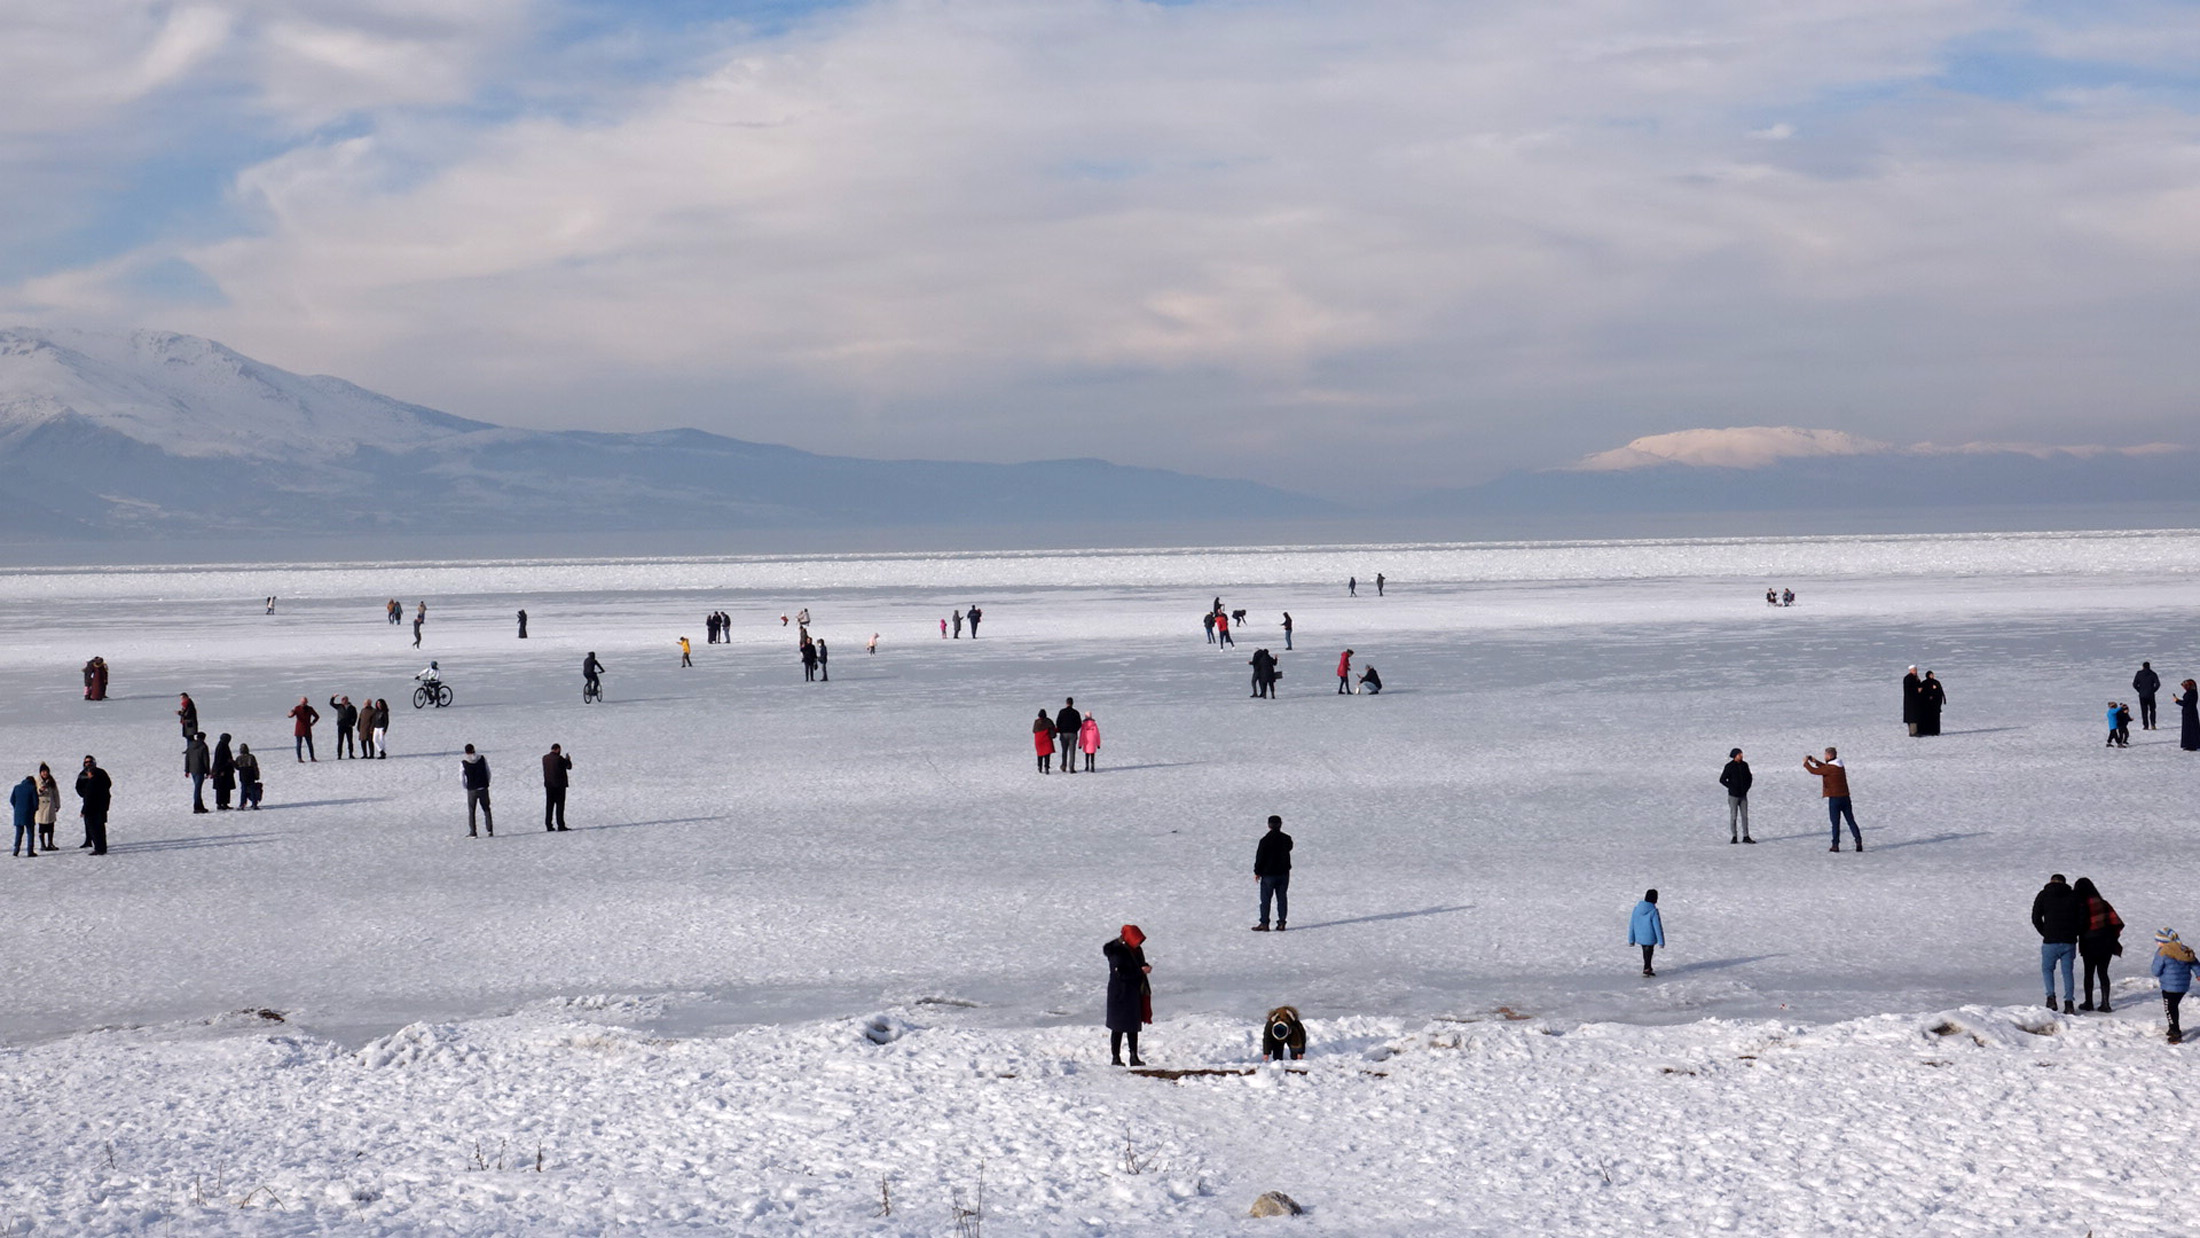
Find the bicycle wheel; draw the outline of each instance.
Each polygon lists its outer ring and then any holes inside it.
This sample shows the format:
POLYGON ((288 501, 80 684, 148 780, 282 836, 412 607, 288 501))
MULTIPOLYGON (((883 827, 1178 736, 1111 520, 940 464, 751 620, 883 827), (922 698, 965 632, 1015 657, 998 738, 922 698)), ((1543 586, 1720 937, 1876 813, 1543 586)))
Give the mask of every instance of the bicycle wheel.
POLYGON ((437 709, 449 706, 452 701, 452 690, 446 685, 438 685, 436 692, 436 698, 435 702, 437 709))
POLYGON ((413 705, 416 710, 426 707, 430 700, 430 695, 426 687, 420 687, 415 690, 412 700, 413 705))

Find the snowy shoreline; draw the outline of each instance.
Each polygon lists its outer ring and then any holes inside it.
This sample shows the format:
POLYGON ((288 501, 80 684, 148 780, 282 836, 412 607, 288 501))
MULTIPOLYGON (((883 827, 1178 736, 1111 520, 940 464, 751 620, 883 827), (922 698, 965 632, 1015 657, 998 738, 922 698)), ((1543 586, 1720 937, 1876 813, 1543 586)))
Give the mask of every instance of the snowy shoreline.
POLYGON ((1160 1021, 1147 1041, 1154 1066, 1232 1072, 1143 1078, 1108 1066, 1095 1028, 977 1028, 937 1006, 684 1039, 648 1034, 654 1000, 610 997, 541 1003, 501 1018, 410 1026, 350 1052, 253 1012, 2 1050, 9 1130, 0 1224, 76 1234, 732 1232, 871 1235, 948 1233, 983 1181, 984 1225, 1003 1233, 1203 1234, 1277 1225, 1241 1219, 1255 1195, 1281 1189, 1309 1209, 1290 1232, 1373 1235, 1456 1234, 2168 1232, 2191 1207, 2182 1164, 2196 1121, 2160 1074, 2176 1063, 2145 982, 2127 982, 2117 1014, 2070 1018, 2019 1006, 1880 1016, 1815 1027, 1722 1018, 1662 1027, 1471 1015, 1427 1022, 1371 1017, 1315 1019, 1306 1061, 1260 1067, 1255 1020, 1204 1015, 1160 1021))

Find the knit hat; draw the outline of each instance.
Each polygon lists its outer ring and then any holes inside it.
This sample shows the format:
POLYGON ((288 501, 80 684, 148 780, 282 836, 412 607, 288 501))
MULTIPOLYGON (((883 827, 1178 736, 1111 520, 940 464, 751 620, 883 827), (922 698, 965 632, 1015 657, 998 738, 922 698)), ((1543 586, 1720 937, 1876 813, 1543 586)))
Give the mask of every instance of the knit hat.
POLYGON ((2158 945, 2164 945, 2175 942, 2180 942, 2180 937, 2174 930, 2165 927, 2158 930, 2155 937, 2158 945))
POLYGON ((1127 924, 1122 927, 1120 935, 1126 944, 1135 947, 1141 946, 1146 937, 1140 928, 1133 924, 1127 924))

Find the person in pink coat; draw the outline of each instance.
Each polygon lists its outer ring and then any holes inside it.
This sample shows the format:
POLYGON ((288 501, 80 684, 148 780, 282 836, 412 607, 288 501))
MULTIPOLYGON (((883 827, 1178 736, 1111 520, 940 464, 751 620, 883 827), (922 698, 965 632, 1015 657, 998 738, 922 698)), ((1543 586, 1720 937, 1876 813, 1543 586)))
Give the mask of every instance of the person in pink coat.
POLYGON ((1337 667, 1337 674, 1339 681, 1339 694, 1353 694, 1351 683, 1351 660, 1354 655, 1354 650, 1348 649, 1341 654, 1337 667))
POLYGON ((1084 756, 1084 769, 1088 772, 1094 771, 1096 754, 1100 747, 1100 734, 1095 715, 1087 713, 1079 732, 1078 745, 1084 756))

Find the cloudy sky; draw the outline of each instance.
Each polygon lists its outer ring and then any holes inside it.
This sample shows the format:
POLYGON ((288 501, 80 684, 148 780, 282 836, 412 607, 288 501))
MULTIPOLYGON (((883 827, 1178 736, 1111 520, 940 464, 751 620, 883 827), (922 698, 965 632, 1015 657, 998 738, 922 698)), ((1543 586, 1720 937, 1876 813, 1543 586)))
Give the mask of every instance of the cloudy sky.
POLYGON ((207 335, 288 369, 331 373, 459 414, 540 427, 649 428, 684 424, 827 452, 1006 460, 1091 455, 1332 492, 1464 483, 1694 426, 1796 424, 1897 441, 2192 442, 2200 359, 2200 5, 2148 2, 1421 0, 184 0, 0 1, 0 322, 163 327, 207 335))

